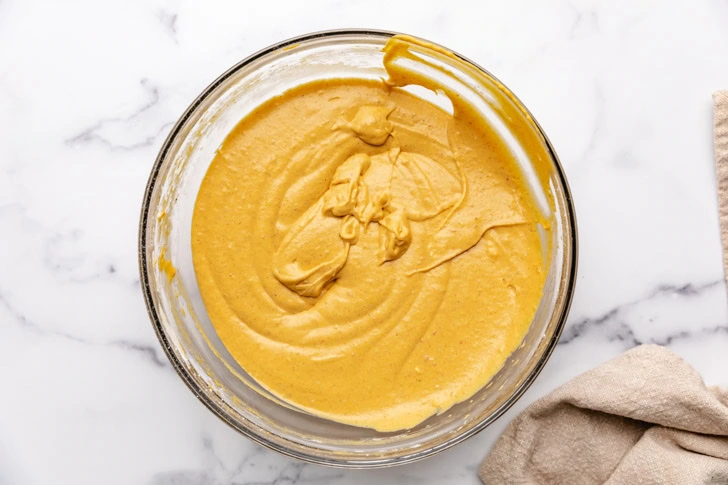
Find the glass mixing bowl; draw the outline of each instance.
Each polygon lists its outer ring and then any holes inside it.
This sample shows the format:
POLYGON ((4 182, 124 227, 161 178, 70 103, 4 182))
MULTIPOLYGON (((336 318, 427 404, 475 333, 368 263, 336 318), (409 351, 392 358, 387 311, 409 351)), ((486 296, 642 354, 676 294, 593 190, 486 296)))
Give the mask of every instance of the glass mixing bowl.
POLYGON ((457 54, 446 65, 468 85, 476 105, 489 117, 514 154, 537 198, 543 203, 551 224, 551 241, 545 241, 549 271, 541 303, 525 339, 490 382, 474 396, 408 430, 386 433, 334 423, 292 408, 263 389, 232 358, 216 334, 207 315, 197 285, 191 254, 191 220, 198 189, 218 147, 237 122, 263 101, 301 83, 323 78, 385 78, 382 48, 393 33, 377 31, 343 30, 311 34, 285 41, 254 54, 225 72, 199 95, 175 125, 163 145, 151 173, 142 206, 139 240, 139 255, 142 286, 150 318, 169 360, 190 389, 209 409, 234 428, 259 443, 284 454, 310 462, 341 467, 379 467, 416 461, 448 448, 479 432, 505 412, 526 390, 539 373, 555 347, 567 315, 575 283, 577 247, 575 215, 565 176, 553 149, 539 125, 513 94, 488 72, 457 54), (519 115, 515 120, 499 107, 499 103, 512 103, 519 115), (547 163, 532 164, 526 153, 538 153, 547 163))

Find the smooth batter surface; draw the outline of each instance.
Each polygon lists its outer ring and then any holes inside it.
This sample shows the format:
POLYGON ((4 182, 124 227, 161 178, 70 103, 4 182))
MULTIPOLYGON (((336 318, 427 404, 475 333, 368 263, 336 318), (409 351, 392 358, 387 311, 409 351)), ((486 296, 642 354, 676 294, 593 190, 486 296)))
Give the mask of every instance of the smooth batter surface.
POLYGON ((198 284, 211 321, 230 353, 253 378, 280 398, 311 413, 343 423, 386 431, 409 428, 469 397, 488 382, 523 339, 540 301, 546 273, 536 208, 510 154, 482 119, 452 96, 454 115, 389 83, 354 79, 319 81, 300 86, 264 103, 241 121, 222 144, 201 185, 193 216, 192 249, 198 284))

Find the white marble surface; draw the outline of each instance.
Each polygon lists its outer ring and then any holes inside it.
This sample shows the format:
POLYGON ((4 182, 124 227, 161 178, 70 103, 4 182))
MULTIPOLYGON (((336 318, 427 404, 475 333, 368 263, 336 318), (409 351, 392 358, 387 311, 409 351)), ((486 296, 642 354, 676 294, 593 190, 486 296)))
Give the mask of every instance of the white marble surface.
POLYGON ((474 469, 503 428, 525 405, 572 377, 643 341, 668 345, 696 367, 710 384, 728 383, 728 318, 718 233, 711 140, 711 91, 728 87, 728 2, 722 0, 686 2, 494 1, 229 1, 72 0, 67 2, 0 0, 0 379, 0 484, 253 484, 478 483, 474 469), (555 353, 534 386, 510 412, 478 436, 425 462, 378 471, 342 471, 299 463, 258 447, 220 422, 197 401, 168 364, 149 324, 140 290, 136 254, 138 212, 148 173, 164 136, 183 109, 213 78, 238 60, 273 42, 310 31, 344 27, 372 27, 408 32, 447 45, 489 68, 521 97, 549 133, 570 178, 579 217, 581 252, 577 292, 568 326, 555 353))

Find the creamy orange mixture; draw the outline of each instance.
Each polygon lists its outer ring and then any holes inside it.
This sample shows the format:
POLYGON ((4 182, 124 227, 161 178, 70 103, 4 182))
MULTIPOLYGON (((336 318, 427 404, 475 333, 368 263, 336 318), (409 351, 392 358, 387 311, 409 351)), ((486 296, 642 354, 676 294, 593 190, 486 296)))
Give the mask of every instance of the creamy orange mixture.
MULTIPOLYGON (((531 196, 509 152, 481 117, 456 96, 451 96, 453 115, 397 86, 410 83, 391 68, 389 82, 358 79, 334 79, 304 84, 268 101, 241 120, 221 146, 202 183, 195 206, 192 236, 193 258, 199 286, 210 319, 229 352, 252 377, 278 397, 304 411, 339 422, 387 431, 409 428, 467 398, 487 383, 523 339, 540 301, 546 273, 543 245, 536 226, 541 222, 531 196)), ((396 37, 389 46, 388 59, 405 47, 396 37)))

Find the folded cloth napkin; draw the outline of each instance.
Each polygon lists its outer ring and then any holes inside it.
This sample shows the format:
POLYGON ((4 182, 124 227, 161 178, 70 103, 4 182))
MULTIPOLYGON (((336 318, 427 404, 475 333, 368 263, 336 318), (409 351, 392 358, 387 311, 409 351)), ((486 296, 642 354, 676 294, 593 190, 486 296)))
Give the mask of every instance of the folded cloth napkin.
POLYGON ((571 381, 533 404, 510 424, 480 468, 479 475, 485 485, 499 484, 728 484, 728 390, 706 388, 699 374, 671 350, 655 345, 644 345, 635 348, 571 381))
MULTIPOLYGON (((728 389, 707 388, 696 371, 670 350, 654 345, 642 345, 576 378, 530 406, 510 424, 481 465, 479 475, 484 484, 625 484, 728 485, 728 389)), ((720 222, 725 256, 724 263, 728 276, 728 91, 714 94, 715 137, 714 141, 718 182, 720 222)))
POLYGON ((726 276, 728 277, 728 91, 719 91, 713 94, 714 106, 714 143, 718 189, 719 212, 722 242, 724 250, 724 267, 726 276))

